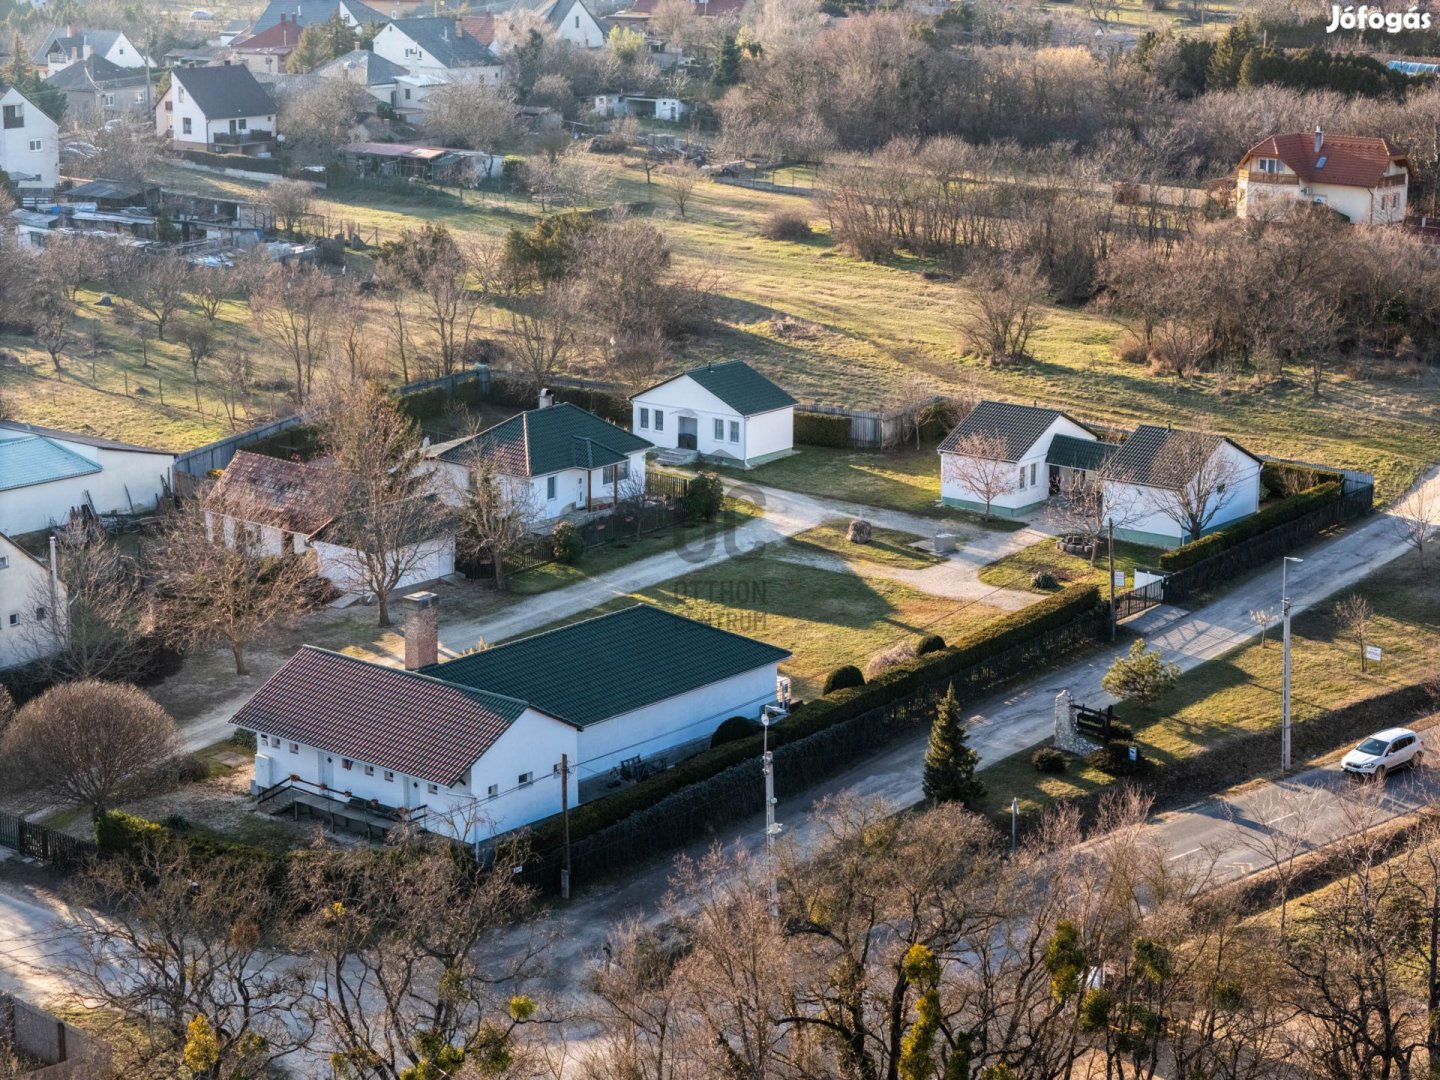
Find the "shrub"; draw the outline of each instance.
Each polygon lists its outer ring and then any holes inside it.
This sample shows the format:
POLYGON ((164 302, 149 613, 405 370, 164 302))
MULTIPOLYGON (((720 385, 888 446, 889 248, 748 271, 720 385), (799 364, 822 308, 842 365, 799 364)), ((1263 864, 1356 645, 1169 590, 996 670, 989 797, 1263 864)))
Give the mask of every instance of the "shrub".
POLYGON ((243 750, 253 751, 257 749, 256 731, 237 728, 230 736, 229 742, 236 747, 243 750))
POLYGON ((1037 772, 1056 774, 1065 772, 1068 764, 1067 756, 1060 750, 1054 747, 1047 746, 1038 748, 1031 754, 1031 764, 1037 772))
POLYGON ((941 636, 932 634, 920 637, 915 646, 915 653, 917 657, 945 649, 945 641, 941 636))
POLYGON ((865 673, 867 679, 871 679, 900 664, 915 659, 917 654, 913 642, 906 640, 894 644, 874 656, 867 662, 865 673))
POLYGON ((1060 587, 1059 581, 1051 572, 1041 570, 1034 573, 1029 581, 1033 588, 1049 591, 1054 591, 1060 587))
POLYGON ((769 215, 761 228, 761 235, 770 240, 800 242, 809 239, 814 233, 807 216, 792 210, 778 210, 769 215))
POLYGON ((1343 493, 1341 481, 1331 480, 1267 507, 1220 530, 1162 554, 1158 559, 1161 569, 1172 572, 1192 566, 1288 522, 1297 519, 1341 498, 1343 493))
POLYGON ((873 528, 870 522, 862 518, 857 518, 850 522, 847 529, 847 540, 852 543, 863 545, 871 543, 873 539, 873 528))
POLYGON ((805 412, 797 410, 794 415, 793 426, 793 443, 845 449, 851 449, 851 420, 846 416, 805 412))
POLYGON ((865 677, 858 667, 851 665, 845 665, 830 672, 824 681, 822 688, 822 695, 829 695, 841 690, 862 687, 865 683, 865 677))
POLYGON ((551 538, 552 551, 555 559, 562 564, 571 565, 580 558, 584 550, 584 544, 579 530, 571 522, 561 521, 555 526, 551 538))
POLYGON ((192 827, 191 821, 183 814, 176 812, 166 816, 162 821, 164 827, 174 832, 184 832, 188 830, 192 827))
POLYGON ((1130 725, 1112 721, 1109 727, 1109 731, 1106 741, 1111 742, 1115 741, 1130 742, 1134 740, 1134 730, 1130 725))
POLYGON ((195 783, 207 779, 209 775, 209 768, 207 763, 196 754, 188 753, 176 757, 171 764, 174 778, 181 783, 195 783))
POLYGON ((1153 705, 1173 686, 1180 673, 1177 665, 1163 660, 1158 651, 1147 651, 1144 639, 1134 641, 1128 653, 1116 659, 1102 679, 1102 688, 1112 696, 1144 706, 1153 705))
POLYGON ((718 475, 712 472, 707 472, 699 475, 689 483, 683 501, 686 512, 692 519, 708 521, 715 519, 723 504, 724 495, 722 483, 718 475))
POLYGON ((743 739, 759 731, 760 726, 755 720, 741 716, 732 716, 720 724, 712 735, 710 745, 712 749, 730 743, 743 739))
POLYGON ((1087 756, 1087 763, 1092 767, 1114 777, 1138 775, 1148 770, 1151 764, 1133 741, 1111 741, 1087 756), (1136 753, 1135 760, 1131 760, 1129 752, 1133 749, 1136 753))

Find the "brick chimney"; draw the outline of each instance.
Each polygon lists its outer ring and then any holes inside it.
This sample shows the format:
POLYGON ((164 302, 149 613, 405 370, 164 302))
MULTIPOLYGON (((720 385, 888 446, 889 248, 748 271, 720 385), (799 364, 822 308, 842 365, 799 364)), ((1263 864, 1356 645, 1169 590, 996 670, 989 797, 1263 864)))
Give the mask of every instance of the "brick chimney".
POLYGON ((407 607, 404 625, 405 669, 413 671, 436 662, 438 658, 438 597, 434 592, 421 591, 404 596, 407 607))
POLYGON ((1314 151, 1317 156, 1320 152, 1323 144, 1323 131, 1320 125, 1317 123, 1314 133, 1314 151))

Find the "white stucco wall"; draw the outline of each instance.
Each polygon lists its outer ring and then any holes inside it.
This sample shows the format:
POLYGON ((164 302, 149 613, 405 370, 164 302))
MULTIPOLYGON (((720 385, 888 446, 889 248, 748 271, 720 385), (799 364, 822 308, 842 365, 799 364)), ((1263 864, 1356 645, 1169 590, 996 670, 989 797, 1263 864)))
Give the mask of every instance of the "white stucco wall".
POLYGON ((0 168, 9 174, 20 188, 54 188, 59 178, 59 160, 58 125, 46 114, 13 88, 8 88, 0 97, 0 106, 19 106, 24 126, 12 128, 0 127, 0 168), (22 176, 39 176, 38 180, 20 180, 22 176), (38 149, 31 148, 38 141, 38 149))
MULTIPOLYGON (((1405 167, 1391 163, 1384 175, 1400 179, 1373 189, 1324 183, 1305 183, 1282 161, 1277 176, 1291 181, 1277 183, 1250 177, 1246 168, 1240 170, 1237 180, 1237 215, 1243 218, 1261 218, 1275 213, 1293 203, 1320 203, 1343 214, 1356 224, 1388 224, 1404 222, 1408 200, 1408 175, 1405 167)), ((1254 168, 1257 160, 1251 159, 1248 168, 1254 168)))
POLYGON ((82 505, 87 490, 98 513, 130 513, 132 500, 136 510, 152 509, 170 475, 175 455, 104 449, 63 440, 52 436, 51 440, 102 466, 100 472, 0 492, 0 532, 14 535, 42 530, 65 522, 71 508, 82 505))
MULTIPOLYGON (((408 775, 354 759, 346 769, 344 757, 309 745, 272 740, 266 732, 257 733, 255 785, 258 791, 293 775, 312 784, 323 784, 339 798, 374 799, 389 807, 426 807, 425 828, 472 842, 557 814, 561 808, 561 782, 553 770, 565 753, 573 763, 579 756, 575 728, 528 708, 468 771, 468 776, 453 788, 445 788, 408 775), (519 785, 520 775, 533 773, 531 783, 519 785), (487 794, 492 785, 498 790, 494 799, 487 794)), ((571 806, 578 802, 578 779, 572 771, 570 786, 571 806)))
MULTIPOLYGON (((376 35, 371 49, 375 54, 405 68, 413 75, 443 75, 454 81, 468 81, 498 86, 502 76, 502 67, 497 65, 449 68, 401 30, 393 23, 389 23, 376 35)), ((413 96, 409 101, 396 101, 396 108, 418 104, 419 97, 413 96)), ((397 84, 403 87, 405 83, 404 77, 398 77, 397 84)))
POLYGON ((59 644, 54 635, 54 621, 42 626, 40 608, 44 609, 43 618, 48 621, 63 616, 56 610, 64 608, 63 585, 57 602, 51 601, 49 567, 38 562, 6 537, 0 536, 0 626, 0 670, 19 665, 55 651, 59 644))
MULTIPOLYGON (((411 566, 394 588, 401 589, 454 573, 455 541, 453 535, 411 546, 407 551, 417 553, 411 566)), ((365 591, 366 586, 352 550, 316 539, 312 545, 316 553, 316 573, 330 581, 336 588, 344 592, 365 591)))
POLYGON ((745 417, 687 376, 682 376, 637 395, 632 401, 632 431, 666 450, 679 447, 680 419, 694 419, 696 428, 697 449, 700 453, 749 461, 793 448, 793 406, 745 417), (663 415, 663 427, 656 428, 656 411, 663 415), (715 429, 716 420, 723 425, 718 438, 715 429))
MULTIPOLYGON (((178 81, 173 81, 171 86, 155 107, 156 134, 160 137, 171 136, 175 145, 190 149, 209 150, 214 135, 228 135, 231 131, 231 119, 209 121, 191 96, 178 81), (183 128, 186 118, 191 121, 191 131, 187 134, 183 128), (173 107, 167 110, 167 103, 173 107)), ((243 118, 246 131, 262 130, 276 133, 275 115, 271 114, 237 118, 236 125, 243 118)))
POLYGON ((777 665, 772 663, 586 727, 579 735, 579 758, 583 780, 604 774, 624 760, 635 757, 651 758, 679 745, 711 736, 720 723, 736 714, 758 719, 762 705, 775 704, 777 665))
MULTIPOLYGON (((1106 482, 1104 496, 1107 503, 1134 505, 1134 518, 1123 528, 1115 529, 1118 538, 1171 547, 1181 546, 1190 539, 1183 528, 1163 512, 1163 508, 1174 505, 1174 497, 1161 490, 1133 484, 1106 482)), ((1235 479, 1223 494, 1212 497, 1210 505, 1219 507, 1205 532, 1214 532, 1232 522, 1256 512, 1259 506, 1261 464, 1225 441, 1214 453, 1230 459, 1235 470, 1235 479)))
MULTIPOLYGON (((1012 489, 996 496, 991 503, 992 511, 1018 512, 1045 501, 1049 494, 1049 468, 1046 462, 1051 443, 1057 434, 1095 442, 1096 436, 1062 416, 1056 418, 1046 430, 1025 453, 1022 459, 1011 464, 1012 489)), ((970 487, 962 478, 964 455, 941 453, 941 499, 962 503, 984 504, 984 498, 970 487)))
MULTIPOLYGON (((556 36, 581 48, 596 49, 603 47, 606 41, 606 32, 578 0, 573 0, 556 29, 556 36)), ((564 0, 560 0, 561 6, 564 7, 564 0)))

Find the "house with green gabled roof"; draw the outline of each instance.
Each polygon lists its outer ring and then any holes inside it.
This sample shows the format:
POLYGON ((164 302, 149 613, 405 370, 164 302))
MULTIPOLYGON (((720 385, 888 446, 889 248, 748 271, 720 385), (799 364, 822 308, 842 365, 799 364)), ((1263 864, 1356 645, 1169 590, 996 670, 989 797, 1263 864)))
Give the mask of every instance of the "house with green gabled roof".
POLYGON ((793 453, 794 397, 747 364, 739 360, 706 365, 679 374, 632 396, 632 429, 678 460, 694 455, 750 467, 793 453))
POLYGON ((527 503, 538 523, 557 519, 568 513, 601 509, 611 506, 637 484, 643 489, 646 453, 653 443, 571 403, 548 404, 549 394, 542 394, 542 406, 516 415, 480 433, 429 446, 425 453, 435 473, 437 489, 445 499, 457 504, 471 485, 471 474, 482 459, 488 461, 509 486, 511 497, 527 503))

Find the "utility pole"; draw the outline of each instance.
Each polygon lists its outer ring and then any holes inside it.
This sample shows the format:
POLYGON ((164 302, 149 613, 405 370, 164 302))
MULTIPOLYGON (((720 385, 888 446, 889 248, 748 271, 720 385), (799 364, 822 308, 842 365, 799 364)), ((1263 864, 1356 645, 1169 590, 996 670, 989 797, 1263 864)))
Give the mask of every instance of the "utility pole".
POLYGON ((1012 824, 1011 851, 1012 855, 1016 852, 1018 845, 1018 797, 1012 797, 1012 824))
POLYGON ((1282 771, 1289 771, 1291 766, 1291 603, 1288 594, 1288 563, 1304 561, 1301 559, 1287 556, 1282 559, 1282 608, 1283 630, 1282 691, 1282 732, 1281 763, 1282 771))
POLYGON ((562 821, 563 843, 563 863, 561 873, 561 895, 563 900, 570 900, 571 861, 568 787, 569 779, 568 754, 562 753, 560 772, 562 783, 562 821))
POLYGON ((1117 629, 1113 537, 1113 517, 1107 519, 1107 543, 1110 608, 1109 635, 1112 642, 1116 639, 1117 629))
POLYGON ((775 810, 776 800, 774 792, 773 755, 768 748, 768 729, 773 720, 768 712, 762 712, 762 768, 764 776, 766 817, 766 853, 770 916, 778 920, 778 884, 775 867, 774 843, 781 827, 775 820, 775 810))

